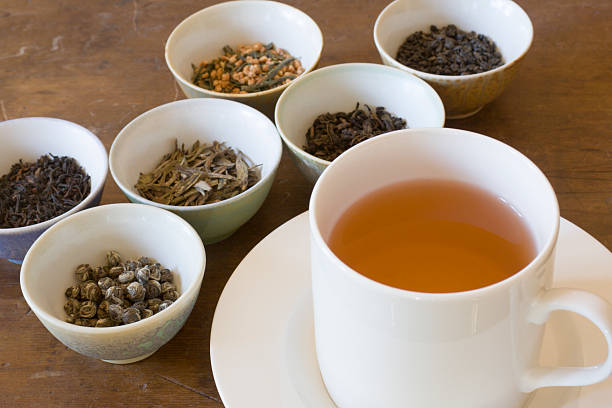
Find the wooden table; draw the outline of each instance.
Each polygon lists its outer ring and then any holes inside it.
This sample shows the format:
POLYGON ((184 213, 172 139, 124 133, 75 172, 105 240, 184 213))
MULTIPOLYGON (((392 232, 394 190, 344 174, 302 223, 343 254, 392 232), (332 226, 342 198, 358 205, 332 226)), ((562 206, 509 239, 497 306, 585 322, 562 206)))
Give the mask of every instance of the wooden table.
MULTIPOLYGON (((79 123, 97 134, 108 149, 119 130, 137 115, 160 104, 184 98, 166 67, 163 53, 165 42, 172 29, 188 15, 213 3, 209 1, 163 0, 3 0, 0 4, 0 120, 31 116, 58 117, 79 123)), ((579 225, 609 248, 612 243, 612 171, 611 150, 612 96, 610 38, 611 3, 603 1, 553 0, 520 0, 520 4, 532 18, 536 38, 516 79, 504 94, 471 119, 448 121, 447 125, 490 135, 521 150, 545 172, 557 192, 562 216, 579 225)), ((19 290, 19 267, 0 259, 0 406, 139 406, 222 407, 211 372, 208 346, 213 312, 223 287, 236 266, 249 250, 276 227, 307 209, 311 186, 300 174, 285 152, 271 193, 258 214, 227 241, 207 247, 208 262, 202 290, 191 317, 178 335, 151 357, 139 363, 123 366, 109 364, 74 353, 51 336, 29 309, 19 290)), ((314 17, 324 33, 325 45, 321 65, 360 61, 380 63, 372 38, 373 23, 388 0, 296 0, 288 2, 314 17)), ((102 203, 127 201, 109 175, 102 203)))

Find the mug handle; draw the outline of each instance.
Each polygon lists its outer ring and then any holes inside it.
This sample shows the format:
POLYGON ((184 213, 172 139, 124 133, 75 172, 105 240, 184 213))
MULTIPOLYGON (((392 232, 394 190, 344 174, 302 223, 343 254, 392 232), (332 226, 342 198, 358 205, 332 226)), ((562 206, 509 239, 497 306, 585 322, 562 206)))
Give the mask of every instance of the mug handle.
POLYGON ((523 376, 521 380, 521 391, 528 393, 542 387, 561 386, 584 386, 599 382, 607 378, 612 372, 612 305, 598 296, 589 292, 580 290, 563 288, 553 288, 542 294, 533 305, 528 317, 529 321, 536 324, 544 324, 552 311, 559 310, 569 311, 582 315, 593 323, 602 333, 607 343, 608 353, 606 360, 602 364, 586 367, 566 367, 552 368, 538 367, 529 369, 523 376))

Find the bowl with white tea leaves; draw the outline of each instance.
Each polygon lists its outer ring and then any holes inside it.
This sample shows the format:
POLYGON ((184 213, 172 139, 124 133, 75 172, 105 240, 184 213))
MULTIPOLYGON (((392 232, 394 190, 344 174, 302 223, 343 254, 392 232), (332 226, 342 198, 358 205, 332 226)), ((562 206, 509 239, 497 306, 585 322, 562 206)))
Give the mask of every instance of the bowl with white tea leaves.
POLYGON ((155 108, 139 116, 123 128, 113 143, 109 157, 111 173, 116 183, 131 202, 151 205, 174 212, 189 222, 198 232, 206 244, 218 242, 228 237, 251 218, 261 207, 272 185, 281 158, 282 144, 274 124, 262 113, 244 104, 223 99, 195 98, 168 103, 155 108))

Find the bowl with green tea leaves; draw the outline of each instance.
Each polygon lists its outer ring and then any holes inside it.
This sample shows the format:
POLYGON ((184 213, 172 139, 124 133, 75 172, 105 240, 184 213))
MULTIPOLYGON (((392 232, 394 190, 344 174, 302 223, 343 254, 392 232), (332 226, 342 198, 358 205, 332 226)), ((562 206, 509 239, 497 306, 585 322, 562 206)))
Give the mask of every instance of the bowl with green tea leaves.
POLYGON ((20 287, 26 302, 36 316, 49 332, 67 347, 86 356, 118 364, 126 364, 147 358, 175 336, 188 319, 200 292, 206 263, 205 249, 197 232, 183 219, 167 211, 150 206, 127 203, 100 206, 82 211, 55 224, 37 239, 24 259, 20 276, 20 287))
POLYGON ((314 183, 329 164, 342 153, 358 143, 381 134, 405 128, 443 127, 445 120, 444 108, 438 95, 426 82, 406 72, 379 64, 357 63, 349 63, 325 67, 312 72, 290 85, 278 100, 275 113, 276 126, 294 161, 305 177, 314 183))
POLYGON ((140 115, 122 129, 111 146, 109 158, 111 174, 116 183, 130 201, 151 205, 171 211, 184 218, 198 231, 204 243, 211 244, 227 238, 252 217, 261 207, 272 185, 281 158, 282 143, 274 124, 262 113, 244 104, 222 99, 196 98, 172 102, 155 108, 140 115))
POLYGON ((0 258, 5 258, 20 264, 32 244, 46 229, 60 220, 86 208, 99 205, 108 169, 108 156, 102 143, 93 133, 81 126, 65 120, 41 117, 29 117, 0 122, 0 210, 0 258))
POLYGON ((323 36, 318 26, 308 15, 289 5, 273 1, 254 0, 250 1, 233 1, 216 4, 194 13, 179 24, 169 36, 165 50, 166 63, 185 95, 190 98, 202 97, 223 98, 245 103, 272 117, 276 100, 289 83, 313 69, 318 63, 323 47, 323 36))

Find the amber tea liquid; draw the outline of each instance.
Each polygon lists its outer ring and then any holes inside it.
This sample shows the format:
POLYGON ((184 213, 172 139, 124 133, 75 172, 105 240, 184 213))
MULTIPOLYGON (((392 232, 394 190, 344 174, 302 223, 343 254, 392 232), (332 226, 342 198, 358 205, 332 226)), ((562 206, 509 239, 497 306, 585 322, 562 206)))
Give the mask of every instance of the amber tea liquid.
POLYGON ((530 231, 521 216, 500 198, 478 187, 466 183, 447 180, 415 180, 394 184, 380 189, 360 199, 343 214, 333 229, 328 244, 337 257, 354 270, 369 278, 387 285, 412 291, 436 293, 458 292, 480 288, 501 281, 523 269, 536 256, 536 247, 530 231))

